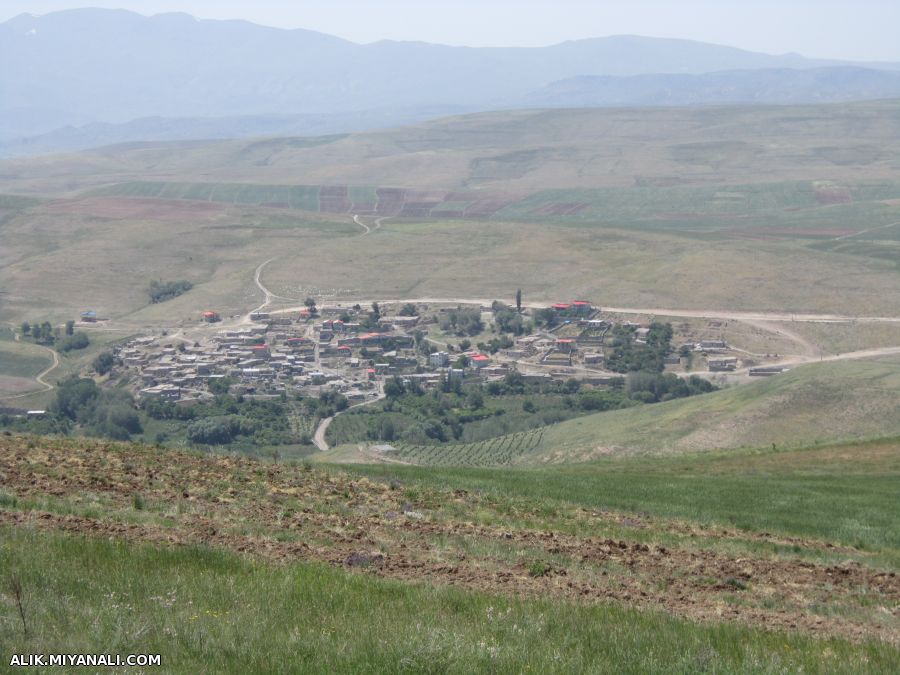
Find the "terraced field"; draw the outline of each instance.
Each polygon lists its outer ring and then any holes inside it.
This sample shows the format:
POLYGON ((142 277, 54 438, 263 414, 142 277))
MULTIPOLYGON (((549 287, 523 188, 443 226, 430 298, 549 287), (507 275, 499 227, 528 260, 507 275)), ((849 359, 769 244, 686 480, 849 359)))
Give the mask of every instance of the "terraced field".
POLYGON ((544 429, 540 428, 506 435, 475 443, 463 444, 450 443, 437 445, 411 445, 400 442, 392 444, 396 449, 396 453, 391 452, 390 457, 414 464, 426 464, 438 466, 499 466, 512 464, 520 457, 527 454, 539 446, 543 437, 544 429))

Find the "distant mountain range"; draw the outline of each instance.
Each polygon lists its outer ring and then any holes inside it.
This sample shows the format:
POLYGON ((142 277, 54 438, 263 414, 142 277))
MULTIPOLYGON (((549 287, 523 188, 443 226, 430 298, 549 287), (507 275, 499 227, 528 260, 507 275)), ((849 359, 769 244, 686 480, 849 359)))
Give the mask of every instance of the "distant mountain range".
POLYGON ((527 106, 687 105, 744 102, 825 102, 897 96, 900 64, 854 64, 805 58, 796 54, 770 55, 692 41, 624 36, 579 40, 542 48, 465 48, 413 42, 380 42, 362 45, 312 31, 268 28, 241 21, 208 21, 177 13, 148 17, 122 10, 82 9, 40 16, 21 15, 0 25, 0 111, 0 154, 24 154, 77 149, 108 142, 278 134, 332 133, 408 123, 436 115, 527 106))

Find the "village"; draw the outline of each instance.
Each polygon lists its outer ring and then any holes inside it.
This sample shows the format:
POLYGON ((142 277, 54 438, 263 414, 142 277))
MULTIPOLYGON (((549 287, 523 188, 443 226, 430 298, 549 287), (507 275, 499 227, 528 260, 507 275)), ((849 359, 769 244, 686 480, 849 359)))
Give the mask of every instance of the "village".
MULTIPOLYGON (((291 311, 254 311, 236 325, 226 326, 212 309, 203 312, 190 338, 185 329, 169 335, 150 335, 133 338, 114 349, 116 365, 111 376, 128 384, 140 400, 160 399, 186 405, 211 399, 219 381, 227 386, 230 393, 253 398, 275 398, 289 393, 316 397, 327 391, 339 392, 354 405, 377 399, 386 380, 395 377, 429 390, 445 380, 488 383, 515 371, 531 382, 576 379, 587 385, 604 386, 624 374, 606 367, 610 346, 629 339, 636 345, 646 344, 652 327, 632 322, 617 323, 587 300, 553 304, 544 310, 520 310, 529 331, 517 336, 502 334, 495 322, 497 306, 424 305, 385 305, 374 309, 336 304, 291 311), (476 313, 481 323, 479 334, 471 337, 446 334, 446 318, 460 312, 476 313), (536 314, 552 320, 537 328, 534 324, 536 314)), ((725 375, 745 366, 742 355, 724 340, 676 334, 669 353, 664 356, 664 371, 678 374, 725 375)), ((747 369, 747 374, 763 376, 781 372, 782 368, 759 365, 747 369)))

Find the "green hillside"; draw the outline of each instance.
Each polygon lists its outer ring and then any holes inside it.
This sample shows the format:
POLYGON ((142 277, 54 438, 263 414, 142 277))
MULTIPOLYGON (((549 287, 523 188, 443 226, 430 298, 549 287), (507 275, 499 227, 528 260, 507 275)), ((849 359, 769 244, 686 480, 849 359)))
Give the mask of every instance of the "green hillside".
MULTIPOLYGON (((541 433, 526 434, 527 442, 523 444, 521 435, 502 436, 490 442, 421 447, 398 445, 397 450, 386 455, 387 459, 433 466, 487 466, 585 462, 611 456, 634 455, 666 455, 703 451, 767 447, 797 447, 819 443, 900 435, 900 358, 886 357, 877 359, 840 361, 802 366, 780 375, 690 398, 587 415, 543 428, 541 433)), ((360 454, 351 446, 342 446, 322 456, 325 461, 373 461, 378 455, 360 454)))
POLYGON ((750 384, 692 398, 578 418, 548 428, 538 450, 527 458, 528 462, 582 461, 613 453, 663 453, 776 445, 793 446, 838 440, 872 438, 900 434, 900 360, 893 358, 836 362, 798 367, 787 373, 750 384))

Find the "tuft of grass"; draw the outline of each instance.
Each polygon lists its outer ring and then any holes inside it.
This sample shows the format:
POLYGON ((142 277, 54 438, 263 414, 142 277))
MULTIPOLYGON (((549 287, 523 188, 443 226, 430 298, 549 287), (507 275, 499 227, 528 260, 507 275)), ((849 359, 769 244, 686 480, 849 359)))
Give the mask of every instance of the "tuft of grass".
POLYGON ((552 567, 547 563, 543 561, 532 561, 528 566, 528 570, 529 576, 536 578, 546 576, 552 571, 552 567))

